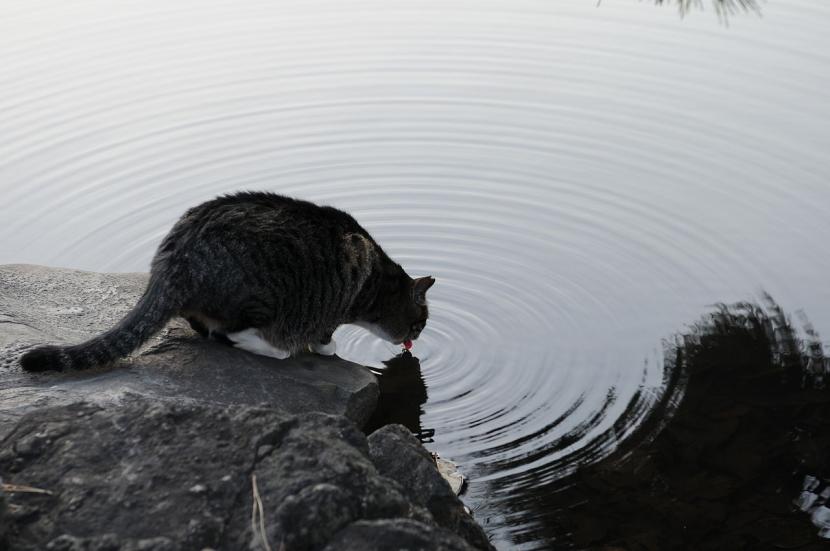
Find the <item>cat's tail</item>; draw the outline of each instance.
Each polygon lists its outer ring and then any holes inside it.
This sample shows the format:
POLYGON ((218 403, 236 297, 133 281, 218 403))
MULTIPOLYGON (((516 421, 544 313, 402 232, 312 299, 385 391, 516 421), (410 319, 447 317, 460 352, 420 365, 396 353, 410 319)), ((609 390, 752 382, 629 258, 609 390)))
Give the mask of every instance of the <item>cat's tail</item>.
POLYGON ((161 329, 177 313, 179 300, 166 283, 156 276, 152 276, 147 288, 134 308, 115 326, 102 334, 80 344, 68 346, 56 346, 50 345, 38 347, 24 354, 19 361, 24 370, 34 372, 52 370, 61 371, 67 369, 84 369, 110 363, 129 354, 161 329))

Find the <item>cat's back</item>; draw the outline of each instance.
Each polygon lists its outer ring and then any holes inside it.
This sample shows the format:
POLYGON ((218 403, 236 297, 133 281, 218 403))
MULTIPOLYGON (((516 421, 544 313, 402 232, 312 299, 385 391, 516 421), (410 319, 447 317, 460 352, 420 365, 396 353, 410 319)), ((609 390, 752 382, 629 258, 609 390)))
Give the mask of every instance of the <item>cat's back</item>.
POLYGON ((345 212, 329 206, 322 206, 306 201, 268 192, 242 192, 218 197, 189 209, 172 230, 170 236, 177 240, 182 238, 203 240, 222 239, 226 240, 235 238, 271 240, 285 236, 294 236, 298 238, 326 235, 334 239, 339 235, 358 233, 372 239, 352 216, 345 212))

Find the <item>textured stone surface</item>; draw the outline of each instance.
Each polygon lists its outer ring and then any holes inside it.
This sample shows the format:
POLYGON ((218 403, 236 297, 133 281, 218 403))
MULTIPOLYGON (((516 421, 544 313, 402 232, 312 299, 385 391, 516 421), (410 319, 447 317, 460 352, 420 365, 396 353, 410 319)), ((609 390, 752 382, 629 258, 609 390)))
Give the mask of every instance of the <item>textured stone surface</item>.
POLYGON ((43 489, 50 493, 13 492, 0 495, 0 550, 109 551, 165 551, 209 548, 219 550, 265 549, 263 538, 274 551, 329 549, 488 549, 492 548, 438 473, 429 453, 403 427, 385 428, 372 436, 372 450, 358 426, 365 424, 377 402, 377 381, 367 369, 341 359, 307 356, 281 361, 251 355, 196 336, 182 322, 175 322, 132 357, 105 368, 76 372, 31 375, 19 369, 18 356, 35 343, 80 342, 107 328, 132 307, 147 280, 143 274, 101 274, 27 266, 0 266, 0 476, 8 483, 43 489), (400 448, 403 471, 391 468, 396 448, 400 448))
POLYGON ((370 549, 378 551, 462 551, 470 548, 463 539, 444 530, 437 529, 433 526, 412 520, 400 519, 384 520, 360 521, 352 524, 340 533, 336 542, 325 547, 325 551, 364 551, 370 549))
POLYGON ((374 432, 369 438, 369 449, 372 460, 381 474, 398 482, 402 487, 405 494, 415 503, 428 509, 439 525, 463 537, 466 541, 479 548, 486 548, 490 545, 483 530, 464 509, 463 505, 451 488, 449 484, 440 474, 431 455, 407 429, 400 425, 387 425, 374 432))
POLYGON ((309 355, 285 360, 277 360, 247 353, 198 337, 181 321, 174 321, 139 353, 114 365, 81 372, 34 374, 23 372, 18 365, 19 355, 35 343, 77 343, 108 329, 135 304, 146 283, 146 274, 104 274, 26 265, 0 265, 0 438, 9 424, 25 412, 51 405, 69 404, 81 399, 114 404, 128 392, 171 401, 194 401, 218 404, 266 405, 292 413, 315 411, 345 415, 361 425, 369 418, 376 404, 378 391, 375 378, 366 368, 339 358, 309 355))
MULTIPOLYGON (((417 499, 409 497, 404 485, 383 475, 373 463, 365 436, 347 418, 317 413, 291 415, 271 409, 154 402, 139 396, 126 396, 119 405, 74 404, 44 409, 24 416, 0 443, 0 471, 9 482, 47 489, 52 495, 21 493, 10 496, 8 548, 18 550, 184 550, 210 548, 221 550, 264 549, 263 535, 273 550, 352 549, 437 549, 468 550, 476 548, 446 528, 447 523, 429 509, 435 500, 445 500, 444 494, 432 497, 420 489, 417 499), (252 522, 253 508, 263 513, 252 522)), ((434 468, 428 455, 407 454, 407 465, 421 473, 434 468)), ((373 445, 385 449, 402 441, 391 428, 373 437, 373 445)))
MULTIPOLYGON (((8 523, 8 518, 6 512, 6 500, 4 492, 0 486, 0 549, 4 548, 3 547, 3 543, 7 531, 8 523)), ((2 483, 2 479, 0 479, 0 483, 2 483)))
POLYGON ((53 496, 16 494, 12 549, 66 548, 72 538, 108 538, 111 533, 120 539, 137 541, 161 537, 179 542, 181 547, 198 549, 216 541, 223 533, 226 511, 233 506, 252 466, 257 445, 287 427, 288 418, 271 412, 208 410, 200 406, 155 405, 143 399, 126 397, 122 405, 107 408, 81 403, 41 410, 25 417, 2 443, 0 470, 9 481, 48 490, 53 496))
MULTIPOLYGON (((413 504, 396 483, 380 476, 370 459, 365 436, 343 418, 317 416, 281 436, 278 450, 264 450, 254 469, 258 482, 258 490, 265 508, 263 518, 268 540, 291 549, 319 549, 333 538, 337 532, 357 520, 368 518, 413 518, 432 523, 432 517, 427 511, 413 504)), ((246 542, 257 539, 259 534, 252 532, 249 511, 239 510, 230 523, 229 549, 243 548, 246 542)))

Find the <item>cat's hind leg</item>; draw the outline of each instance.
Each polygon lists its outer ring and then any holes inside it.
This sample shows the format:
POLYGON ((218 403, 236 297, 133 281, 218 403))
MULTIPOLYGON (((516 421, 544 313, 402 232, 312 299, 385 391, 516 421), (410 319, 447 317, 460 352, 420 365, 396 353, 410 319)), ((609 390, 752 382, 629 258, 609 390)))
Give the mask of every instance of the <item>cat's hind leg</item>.
POLYGON ((249 328, 241 331, 227 334, 226 336, 233 344, 237 348, 251 352, 255 354, 271 357, 278 359, 285 359, 290 356, 290 352, 276 347, 265 339, 263 337, 261 332, 257 329, 253 328, 249 328))
POLYGON ((233 346, 236 344, 229 339, 222 331, 218 329, 218 323, 213 322, 210 327, 196 316, 187 316, 185 318, 191 328, 201 336, 205 338, 210 338, 223 344, 233 346))
POLYGON ((320 342, 314 342, 310 344, 310 347, 313 352, 320 355, 330 356, 335 354, 336 350, 336 341, 329 336, 327 339, 324 339, 320 342))
POLYGON ((191 328, 201 336, 206 338, 210 336, 210 332, 207 326, 201 321, 197 318, 193 316, 185 317, 191 328))

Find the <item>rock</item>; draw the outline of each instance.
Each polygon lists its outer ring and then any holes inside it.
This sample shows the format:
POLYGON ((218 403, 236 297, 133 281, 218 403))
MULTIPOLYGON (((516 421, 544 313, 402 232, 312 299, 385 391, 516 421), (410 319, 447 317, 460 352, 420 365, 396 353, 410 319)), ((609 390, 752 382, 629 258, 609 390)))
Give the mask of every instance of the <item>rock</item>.
POLYGON ((373 549, 379 551, 398 551, 404 549, 408 551, 462 551, 470 548, 460 537, 416 521, 415 520, 379 520, 355 522, 338 534, 336 544, 329 544, 323 551, 364 551, 368 549, 373 549))
POLYGON ((53 495, 14 494, 15 503, 32 512, 16 521, 11 540, 13 549, 107 549, 113 533, 117 540, 139 540, 161 536, 180 542, 180 547, 201 549, 221 536, 227 511, 236 501, 241 488, 246 484, 257 446, 291 422, 281 414, 264 412, 257 415, 252 411, 236 412, 193 405, 154 404, 143 398, 124 397, 121 405, 105 408, 87 402, 48 408, 26 415, 3 442, 0 452, 0 469, 10 481, 49 490, 53 495), (198 482, 210 487, 209 495, 188 492, 198 482))
MULTIPOLYGON (((401 444, 405 463, 424 481, 431 469, 437 479, 411 497, 409 488, 383 475, 373 463, 365 436, 346 417, 315 413, 292 415, 273 409, 191 403, 157 402, 142 396, 127 395, 117 404, 78 403, 47 408, 22 416, 0 444, 0 470, 9 482, 49 490, 51 494, 17 493, 10 497, 17 513, 9 520, 9 548, 17 550, 104 551, 165 551, 199 549, 233 550, 264 549, 263 537, 273 550, 348 549, 440 549, 468 551, 475 547, 445 527, 447 520, 434 516, 450 506, 436 507, 436 503, 448 500, 448 487, 438 488, 440 478, 426 451, 422 454, 396 429, 383 430, 373 437, 374 446, 383 450, 401 444), (441 495, 430 499, 429 491, 439 491, 441 495)), ((481 549, 491 548, 486 539, 481 549)))
POLYGON ((286 551, 321 549, 493 549, 439 473, 431 456, 403 426, 386 426, 371 436, 371 446, 359 428, 368 420, 377 402, 378 387, 375 377, 365 368, 341 359, 307 355, 283 361, 257 356, 198 337, 184 323, 175 321, 137 353, 108 367, 69 373, 29 374, 19 368, 18 356, 36 343, 77 343, 106 329, 132 307, 147 281, 144 274, 102 274, 28 266, 0 266, 0 475, 9 486, 41 490, 0 494, 0 550, 105 551, 149 551, 266 549, 286 551))
POLYGON ((4 491, 2 485, 2 478, 0 478, 0 550, 6 549, 5 542, 8 524, 8 519, 6 513, 6 501, 4 491))
POLYGON ((380 473, 398 482, 406 494, 417 504, 429 510, 438 525, 446 528, 462 537, 471 545, 480 549, 493 549, 482 529, 465 510, 463 505, 447 482, 439 472, 431 455, 407 429, 400 425, 386 425, 369 436, 369 454, 380 473))
POLYGON ((464 477, 459 470, 458 465, 451 461, 442 458, 435 454, 434 459, 440 475, 447 481, 451 489, 455 495, 459 495, 464 487, 465 483, 464 477))
POLYGON ((59 536, 47 544, 46 551, 173 551, 181 548, 167 538, 147 538, 139 540, 129 539, 121 539, 115 534, 106 534, 102 536, 90 537, 77 537, 66 535, 59 536))
POLYGON ((132 308, 146 285, 147 274, 104 274, 26 265, 7 265, 0 268, 0 438, 11 422, 26 412, 48 406, 87 400, 99 403, 117 403, 128 392, 174 402, 191 401, 219 404, 267 405, 291 413, 314 411, 345 415, 362 426, 374 410, 378 394, 377 382, 368 369, 340 358, 309 355, 285 360, 275 360, 245 352, 196 336, 182 320, 173 322, 134 356, 110 366, 80 372, 33 374, 23 372, 18 364, 19 355, 36 343, 78 343, 107 329, 132 308))
MULTIPOLYGON (((289 549, 320 549, 339 531, 353 522, 366 518, 412 518, 433 523, 429 512, 413 503, 396 482, 381 477, 369 457, 366 437, 345 419, 321 416, 308 417, 303 425, 282 435, 278 449, 263 455, 258 461, 255 470, 258 491, 264 510, 262 522, 267 539, 289 549)), ((261 536, 260 531, 252 531, 249 511, 241 510, 232 519, 229 530, 236 538, 228 542, 230 548, 241 549, 249 542, 261 536)))

